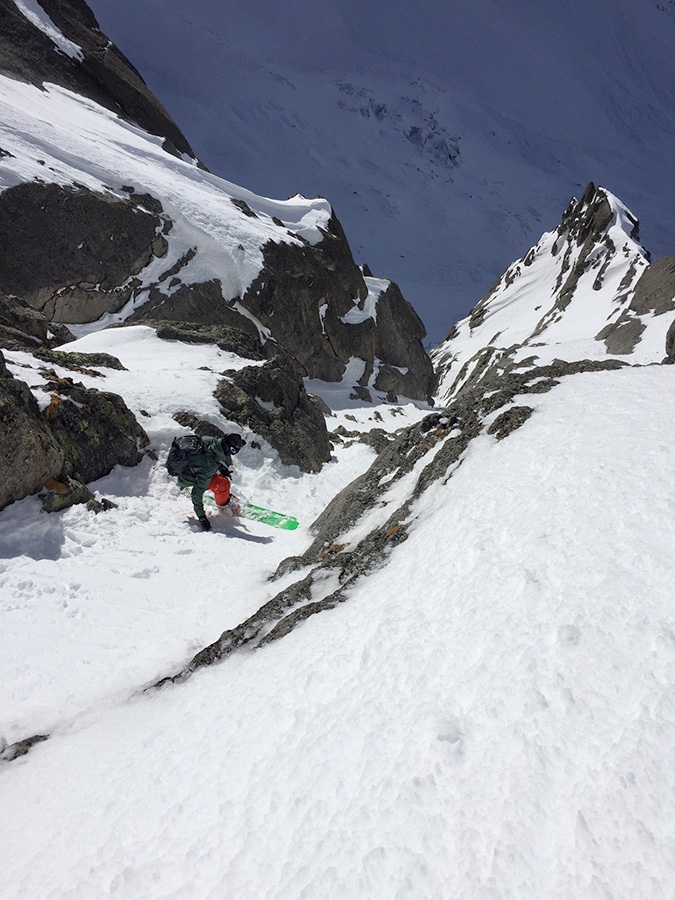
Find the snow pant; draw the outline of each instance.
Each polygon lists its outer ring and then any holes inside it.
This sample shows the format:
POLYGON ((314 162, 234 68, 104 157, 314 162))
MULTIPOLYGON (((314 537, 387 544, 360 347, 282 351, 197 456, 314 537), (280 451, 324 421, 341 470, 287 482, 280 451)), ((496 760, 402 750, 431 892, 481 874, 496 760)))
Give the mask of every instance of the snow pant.
POLYGON ((216 503, 221 506, 227 504, 230 496, 230 482, 227 478, 216 473, 212 477, 207 489, 213 492, 216 503))

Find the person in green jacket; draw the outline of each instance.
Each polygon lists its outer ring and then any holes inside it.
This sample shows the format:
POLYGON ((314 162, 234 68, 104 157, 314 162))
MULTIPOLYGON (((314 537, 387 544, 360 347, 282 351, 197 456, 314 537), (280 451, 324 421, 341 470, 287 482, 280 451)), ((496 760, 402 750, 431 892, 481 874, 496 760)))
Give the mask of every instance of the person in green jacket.
POLYGON ((212 490, 217 506, 227 506, 230 499, 230 471, 229 467, 232 463, 231 456, 239 452, 246 443, 240 435, 231 432, 222 438, 209 436, 203 437, 204 450, 191 461, 189 468, 178 479, 177 483, 180 488, 192 487, 191 496, 194 509, 203 531, 211 531, 211 525, 204 509, 203 498, 205 490, 212 490))

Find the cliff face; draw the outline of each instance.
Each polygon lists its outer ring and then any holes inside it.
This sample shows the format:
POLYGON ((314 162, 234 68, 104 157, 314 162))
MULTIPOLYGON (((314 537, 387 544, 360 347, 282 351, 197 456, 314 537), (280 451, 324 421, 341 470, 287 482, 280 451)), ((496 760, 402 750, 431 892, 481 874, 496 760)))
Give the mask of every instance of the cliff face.
MULTIPOLYGON (((286 462, 314 472, 331 456, 323 413, 306 391, 303 378, 340 383, 364 400, 431 399, 433 376, 431 362, 423 348, 424 326, 393 282, 365 275, 353 259, 347 238, 330 204, 322 198, 273 201, 211 175, 196 159, 186 139, 132 65, 101 33, 93 15, 83 0, 46 0, 38 5, 17 0, 0 0, 0 348, 43 351, 68 342, 76 334, 123 323, 149 324, 172 339, 221 344, 246 359, 265 360, 265 374, 236 386, 226 380, 220 388, 223 415, 263 435, 286 462), (261 378, 275 382, 274 401, 251 395, 243 404, 239 393, 254 390, 261 378), (235 411, 230 402, 234 387, 239 392, 235 411)), ((44 482, 43 464, 29 479, 29 487, 44 482)), ((117 461, 129 465, 138 455, 123 453, 117 461)), ((23 495, 25 486, 10 493, 3 503, 23 495)), ((70 476, 64 462, 54 475, 70 476)), ((30 413, 44 419, 44 408, 30 413)), ((64 428, 76 427, 66 415, 64 428)), ((200 409, 185 411, 199 418, 200 409)))
POLYGON ((176 155, 185 154, 195 158, 187 140, 158 99, 150 92, 138 71, 124 55, 100 30, 94 15, 83 0, 40 0, 41 15, 28 5, 8 0, 0 0, 0 73, 39 86, 55 84, 91 99, 150 132, 163 138, 165 150, 176 155))
POLYGON ((368 287, 330 203, 296 196, 286 201, 267 200, 200 169, 186 140, 129 62, 102 35, 90 10, 81 0, 47 0, 39 13, 13 0, 0 0, 6 16, 0 46, 5 100, 0 140, 2 158, 0 204, 0 292, 26 301, 53 322, 72 324, 157 320, 231 326, 277 344, 296 359, 301 375, 334 382, 343 378, 351 359, 363 361, 355 387, 426 400, 430 395, 433 369, 422 346, 425 328, 393 284, 382 279, 368 287))

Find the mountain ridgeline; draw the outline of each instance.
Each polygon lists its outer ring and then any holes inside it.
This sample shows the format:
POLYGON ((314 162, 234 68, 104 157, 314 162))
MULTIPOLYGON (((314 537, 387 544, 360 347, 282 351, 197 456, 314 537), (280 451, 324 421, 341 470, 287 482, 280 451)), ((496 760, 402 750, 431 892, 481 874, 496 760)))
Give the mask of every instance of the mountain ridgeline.
MULTIPOLYGON (((38 11, 11 0, 1 0, 0 67, 4 107, 0 144, 0 348, 33 354, 46 380, 40 389, 53 398, 46 408, 3 364, 2 375, 3 440, 2 467, 13 474, 3 479, 0 507, 40 489, 50 478, 62 485, 102 477, 114 465, 136 462, 148 440, 129 409, 128 437, 136 453, 98 454, 100 463, 84 467, 77 445, 89 425, 72 379, 60 380, 48 363, 89 371, 108 365, 62 351, 79 331, 123 324, 152 326, 166 340, 211 344, 252 362, 249 369, 225 372, 216 395, 225 416, 267 439, 285 463, 316 472, 331 456, 323 406, 305 390, 304 378, 348 383, 355 395, 364 400, 431 399, 434 372, 422 344, 425 327, 396 285, 356 265, 341 225, 327 201, 296 196, 286 201, 270 201, 209 174, 196 158, 184 136, 128 60, 101 33, 91 11, 82 0, 43 0, 38 11), (54 431, 50 411, 57 402, 70 412, 71 432, 54 431), (17 463, 14 444, 19 436, 30 464, 17 463)), ((200 410, 185 410, 191 421, 200 423, 200 410)), ((92 440, 85 455, 98 457, 92 440)))

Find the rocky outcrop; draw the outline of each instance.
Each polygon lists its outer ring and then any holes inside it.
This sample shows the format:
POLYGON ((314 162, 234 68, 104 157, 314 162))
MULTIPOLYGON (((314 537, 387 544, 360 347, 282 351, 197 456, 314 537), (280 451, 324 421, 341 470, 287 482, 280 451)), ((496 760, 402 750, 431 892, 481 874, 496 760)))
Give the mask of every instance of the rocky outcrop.
POLYGON ((601 330, 596 337, 605 342, 608 353, 620 355, 632 353, 640 340, 647 326, 642 317, 655 316, 675 312, 675 257, 664 256, 645 269, 638 281, 628 307, 622 311, 618 319, 601 330))
POLYGON ((41 346, 51 347, 58 346, 73 339, 73 335, 64 325, 51 322, 42 314, 16 296, 0 294, 0 348, 19 350, 27 349, 32 350, 41 346))
POLYGON ((141 449, 149 444, 148 437, 122 399, 117 394, 89 389, 71 379, 50 376, 43 390, 51 395, 51 402, 43 412, 43 417, 52 435, 63 451, 64 457, 62 474, 83 483, 93 481, 109 473, 115 465, 134 466, 142 459, 141 449))
POLYGON ((666 361, 675 364, 675 319, 668 329, 666 340, 666 361))
POLYGON ((171 226, 161 215, 161 204, 147 195, 133 195, 128 199, 109 194, 99 194, 82 187, 64 187, 54 184, 27 182, 0 192, 0 292, 17 295, 52 321, 73 323, 93 321, 106 312, 116 312, 126 304, 137 284, 133 279, 148 263, 153 256, 161 257, 166 252, 167 242, 162 232, 171 226))
POLYGON ((152 286, 148 292, 148 299, 126 320, 130 324, 146 324, 163 320, 180 325, 189 324, 204 329, 214 326, 221 326, 244 332, 252 338, 258 337, 258 329, 253 321, 238 311, 235 304, 225 301, 220 280, 214 278, 207 281, 178 285, 171 289, 170 293, 165 293, 161 286, 152 286))
POLYGON ((164 340, 174 340, 188 343, 207 344, 215 344, 219 349, 236 354, 241 357, 253 360, 262 360, 272 358, 277 354, 278 349, 274 343, 269 341, 263 344, 254 328, 254 334, 239 328, 222 325, 202 325, 192 322, 162 322, 150 319, 142 323, 154 328, 158 337, 164 340))
POLYGON ((340 223, 333 217, 321 243, 314 245, 281 244, 270 242, 263 247, 264 265, 259 275, 243 297, 243 303, 271 332, 276 341, 297 360, 308 376, 330 381, 339 381, 345 369, 345 340, 334 342, 345 331, 340 319, 351 309, 355 298, 365 299, 368 291, 361 273, 354 261, 340 223))
POLYGON ((74 44, 66 53, 23 15, 13 0, 0 0, 0 17, 2 24, 0 35, 0 73, 34 84, 54 83, 87 97, 112 110, 123 118, 165 138, 164 148, 175 155, 186 154, 195 157, 191 147, 164 107, 149 90, 139 73, 120 51, 101 32, 92 12, 83 0, 40 0, 40 5, 65 38, 74 44))
POLYGON ((368 288, 361 270, 356 266, 339 220, 333 216, 321 242, 315 246, 269 243, 263 249, 264 267, 241 301, 270 332, 276 341, 297 360, 306 376, 327 381, 340 381, 350 360, 356 358, 364 361, 364 369, 357 385, 365 388, 370 384, 379 391, 429 401, 433 382, 432 365, 421 343, 427 333, 421 321, 395 284, 390 282, 377 299, 375 315, 358 314, 355 321, 350 321, 351 315, 368 296, 368 288))
POLYGON ((201 419, 195 414, 184 410, 173 415, 174 420, 183 427, 188 428, 194 433, 202 437, 210 436, 220 438, 225 437, 225 432, 217 426, 205 420, 201 419))
POLYGON ((64 451, 47 428, 32 393, 26 384, 12 377, 6 368, 3 356, 0 352, 0 510, 12 502, 38 491, 49 478, 54 478, 61 473, 64 462, 64 451))
POLYGON ((412 307, 403 297, 397 285, 392 282, 378 299, 376 327, 372 329, 372 352, 369 347, 363 358, 374 359, 378 368, 373 385, 375 389, 389 395, 402 395, 413 399, 430 400, 435 380, 432 363, 422 345, 426 330, 421 320, 412 307))
MULTIPOLYGON (((74 503, 90 501, 94 498, 84 485, 109 473, 115 465, 134 466, 142 459, 141 449, 150 444, 147 436, 121 398, 115 394, 85 388, 68 378, 59 378, 52 372, 44 372, 48 380, 42 390, 50 395, 48 405, 41 411, 29 387, 10 373, 0 352, 0 509, 47 486, 44 507, 49 511, 61 509, 74 503)), ((102 354, 105 359, 96 361, 98 365, 118 364, 115 358, 102 354)))
POLYGON ((33 351, 33 356, 42 361, 56 365, 74 371, 80 372, 95 377, 101 377, 101 373, 93 367, 110 368, 120 371, 126 371, 125 367, 116 356, 105 353, 86 353, 75 351, 65 352, 44 348, 39 348, 33 351))
POLYGON ((227 376, 217 387, 215 394, 227 418, 247 427, 267 440, 278 453, 282 462, 288 465, 296 465, 304 472, 316 472, 330 459, 331 447, 323 413, 318 403, 306 391, 296 365, 289 357, 279 357, 264 365, 223 373, 227 376))

